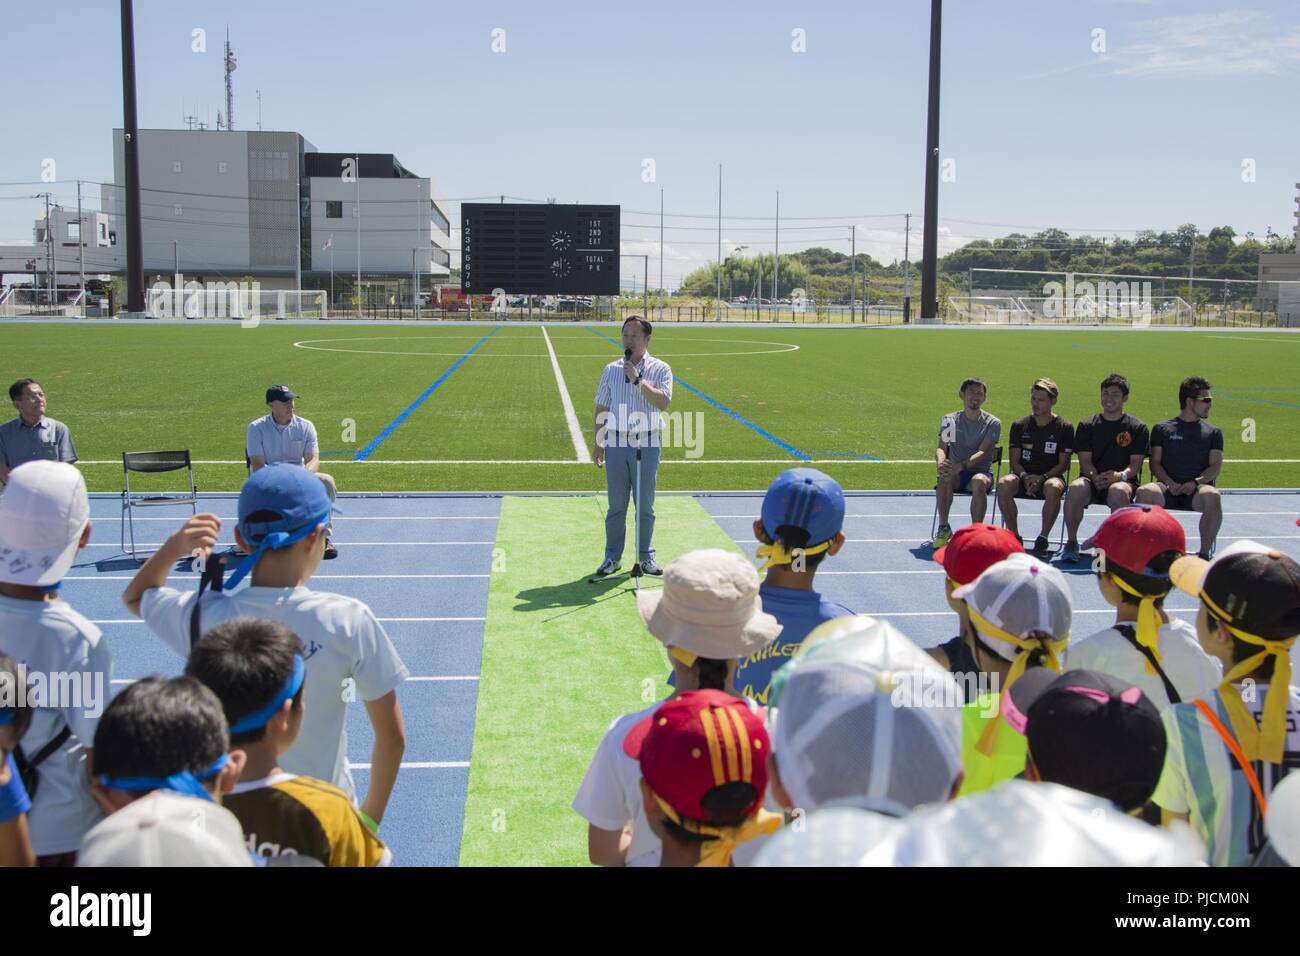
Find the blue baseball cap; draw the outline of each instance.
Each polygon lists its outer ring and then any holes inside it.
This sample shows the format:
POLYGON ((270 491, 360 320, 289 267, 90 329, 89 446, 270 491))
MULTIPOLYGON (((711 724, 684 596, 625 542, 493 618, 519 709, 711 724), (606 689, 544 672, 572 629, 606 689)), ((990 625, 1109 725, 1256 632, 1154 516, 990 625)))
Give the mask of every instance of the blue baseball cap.
POLYGON ((341 511, 332 504, 319 477, 301 466, 287 463, 280 463, 263 467, 251 475, 241 489, 238 507, 238 530, 245 540, 256 546, 256 550, 241 562, 226 586, 232 588, 248 574, 264 551, 284 548, 309 534, 317 525, 327 523, 331 511, 341 511), (251 521, 250 517, 260 512, 272 512, 279 516, 272 520, 251 521))
POLYGON ((798 527, 807 530, 809 546, 830 540, 841 531, 845 514, 845 502, 841 486, 833 479, 821 471, 810 468, 793 468, 780 474, 766 492, 762 505, 761 516, 762 525, 769 538, 776 540, 778 528, 782 526, 798 527))
POLYGON ((340 511, 330 501, 324 485, 316 474, 298 465, 287 463, 278 463, 261 468, 250 476, 241 489, 238 507, 238 529, 247 541, 255 543, 267 534, 296 531, 309 523, 313 525, 325 522, 331 511, 340 511), (249 516, 262 511, 274 512, 281 516, 277 520, 249 522, 249 516))

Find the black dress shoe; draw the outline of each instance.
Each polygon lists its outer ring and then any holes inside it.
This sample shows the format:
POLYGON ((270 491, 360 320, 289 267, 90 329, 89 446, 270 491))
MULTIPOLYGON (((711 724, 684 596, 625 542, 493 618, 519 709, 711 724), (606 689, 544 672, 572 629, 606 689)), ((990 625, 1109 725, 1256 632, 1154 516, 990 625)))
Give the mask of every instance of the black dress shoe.
POLYGON ((606 559, 595 572, 595 576, 602 577, 612 574, 619 570, 620 566, 619 562, 612 559, 606 559))
POLYGON ((663 576, 663 569, 657 564, 653 558, 649 558, 641 562, 641 570, 645 575, 656 576, 663 576))

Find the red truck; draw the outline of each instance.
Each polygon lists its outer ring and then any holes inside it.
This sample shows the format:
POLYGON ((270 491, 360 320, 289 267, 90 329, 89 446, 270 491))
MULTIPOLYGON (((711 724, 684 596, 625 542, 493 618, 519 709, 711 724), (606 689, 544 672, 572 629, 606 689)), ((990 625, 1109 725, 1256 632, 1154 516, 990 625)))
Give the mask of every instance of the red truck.
POLYGON ((436 303, 443 308, 452 311, 468 311, 471 297, 474 308, 486 310, 493 304, 494 299, 492 295, 480 295, 468 296, 460 287, 445 286, 436 288, 436 303))

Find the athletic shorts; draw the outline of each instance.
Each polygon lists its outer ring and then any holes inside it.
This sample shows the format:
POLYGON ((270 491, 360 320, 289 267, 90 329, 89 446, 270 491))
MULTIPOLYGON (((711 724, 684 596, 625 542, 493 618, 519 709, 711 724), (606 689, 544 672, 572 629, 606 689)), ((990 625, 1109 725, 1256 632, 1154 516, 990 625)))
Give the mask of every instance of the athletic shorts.
MULTIPOLYGON (((1084 477, 1084 480, 1088 482, 1091 489, 1090 505, 1107 505, 1109 488, 1105 489, 1099 489, 1095 487, 1090 479, 1084 477)), ((1129 500, 1131 504, 1135 498, 1137 489, 1136 481, 1128 483, 1131 489, 1129 500)))
POLYGON ((970 490, 969 485, 972 478, 978 474, 985 474, 988 478, 992 487, 993 476, 991 471, 977 470, 960 470, 958 477, 958 481, 956 489, 959 492, 966 492, 970 490))
MULTIPOLYGON (((1046 480, 1040 488, 1039 492, 1035 494, 1026 493, 1023 477, 1016 476, 1019 480, 1016 492, 1013 497, 1018 499, 1033 500, 1044 500, 1045 496, 1044 492, 1046 485, 1046 480)), ((1026 473, 1027 475, 1032 473, 1026 473)))

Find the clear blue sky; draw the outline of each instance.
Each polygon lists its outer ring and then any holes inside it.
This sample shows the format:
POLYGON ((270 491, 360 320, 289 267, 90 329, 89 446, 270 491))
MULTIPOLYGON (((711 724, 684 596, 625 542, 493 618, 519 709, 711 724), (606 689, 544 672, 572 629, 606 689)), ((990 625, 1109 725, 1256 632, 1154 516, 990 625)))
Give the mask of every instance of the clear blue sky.
MULTIPOLYGON (((669 213, 715 214, 718 162, 724 165, 724 210, 725 220, 724 254, 739 244, 770 252, 774 193, 781 191, 783 251, 820 244, 848 252, 848 224, 859 225, 859 248, 885 260, 901 256, 902 219, 867 216, 913 212, 913 259, 920 257, 929 5, 924 0, 641 4, 609 2, 435 4, 408 0, 381 3, 135 0, 140 125, 180 128, 187 113, 213 122, 222 104, 221 44, 228 24, 237 57, 235 126, 256 129, 260 88, 263 128, 299 130, 321 150, 392 152, 449 199, 494 195, 622 204, 625 252, 652 252, 652 283, 657 272, 659 190, 669 213), (192 52, 193 29, 206 29, 207 53, 192 52), (505 30, 505 53, 492 52, 495 28, 505 30), (795 29, 804 31, 807 52, 793 52, 795 29), (641 178, 646 157, 655 161, 655 182, 641 178)), ((1290 234, 1300 173, 1300 23, 1295 0, 1050 0, 948 0, 944 24, 942 156, 955 162, 956 180, 940 187, 941 252, 969 238, 1053 226, 1105 234, 1193 223, 1290 234), (1255 182, 1241 181, 1245 159, 1255 162, 1255 182)), ((5 21, 6 78, 22 95, 6 112, 0 182, 40 180, 42 159, 56 159, 59 196, 75 197, 74 179, 111 180, 111 129, 122 121, 117 4, 98 0, 31 5, 5 21)), ((715 224, 708 219, 669 218, 667 238, 667 283, 716 254, 715 224)), ((0 239, 29 239, 38 202, 22 198, 43 187, 0 186, 0 239)))

